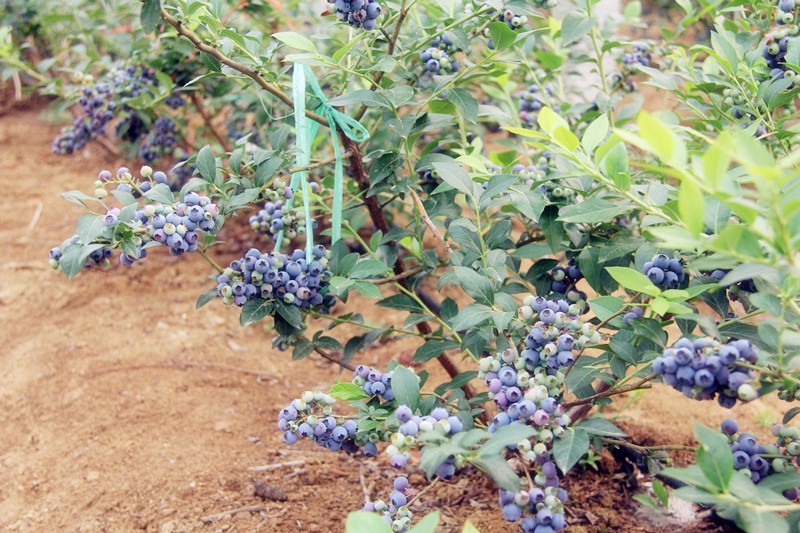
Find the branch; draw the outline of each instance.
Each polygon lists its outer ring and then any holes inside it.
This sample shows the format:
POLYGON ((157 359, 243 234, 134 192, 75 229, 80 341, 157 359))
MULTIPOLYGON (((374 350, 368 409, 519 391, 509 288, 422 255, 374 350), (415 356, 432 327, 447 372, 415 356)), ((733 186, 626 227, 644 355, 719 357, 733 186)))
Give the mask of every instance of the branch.
POLYGON ((212 122, 203 107, 203 103, 199 92, 191 90, 190 97, 194 106, 211 132, 221 145, 224 151, 231 152, 232 148, 228 139, 223 136, 218 129, 212 122))
MULTIPOLYGON (((170 25, 175 28, 179 35, 186 37, 197 49, 214 57, 223 64, 239 72, 252 79, 262 88, 277 98, 287 106, 293 109, 294 105, 292 99, 277 86, 267 81, 257 72, 249 67, 231 59, 215 48, 203 42, 199 36, 189 29, 184 26, 182 22, 172 16, 162 7, 161 12, 162 19, 170 25)), ((309 118, 325 126, 328 126, 328 120, 318 114, 307 110, 305 115, 309 118)))
MULTIPOLYGON (((350 168, 359 187, 364 194, 364 202, 373 224, 386 235, 390 229, 377 196, 367 196, 370 187, 368 174, 363 164, 360 147, 351 139, 344 135, 341 135, 343 147, 354 155, 350 159, 350 168)), ((402 260, 399 256, 392 267, 398 284, 409 293, 415 293, 408 282, 405 268, 402 260)), ((443 353, 436 359, 452 379, 460 374, 458 367, 447 354, 443 353)), ((428 322, 421 322, 415 325, 417 329, 425 338, 433 332, 428 322)), ((473 389, 469 384, 465 384, 462 388, 467 399, 474 397, 475 393, 473 389)))
POLYGON ((315 345, 314 351, 324 358, 338 365, 343 368, 353 371, 355 370, 355 367, 351 364, 335 357, 331 354, 324 350, 316 346, 315 345))

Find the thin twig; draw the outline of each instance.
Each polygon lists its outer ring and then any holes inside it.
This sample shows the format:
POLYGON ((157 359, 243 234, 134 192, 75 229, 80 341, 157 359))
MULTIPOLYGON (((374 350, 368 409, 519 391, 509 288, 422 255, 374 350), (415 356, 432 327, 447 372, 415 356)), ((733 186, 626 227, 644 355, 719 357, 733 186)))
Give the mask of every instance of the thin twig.
POLYGON ((609 445, 626 447, 647 455, 652 451, 696 451, 695 447, 680 445, 667 445, 645 446, 638 445, 622 440, 603 437, 600 437, 601 442, 609 445))
POLYGON ((448 255, 452 254, 453 252, 452 248, 449 243, 440 232, 429 217, 429 216, 418 194, 413 189, 409 188, 409 191, 423 219, 435 237, 444 247, 448 255))
POLYGON ((266 511, 265 507, 258 505, 252 505, 229 510, 206 516, 201 518, 202 522, 209 524, 226 517, 240 513, 253 512, 257 513, 266 511))
POLYGON ((400 280, 413 276, 419 273, 425 269, 421 267, 416 267, 416 268, 406 271, 402 274, 393 276, 386 278, 380 279, 373 281, 373 285, 380 285, 389 283, 393 283, 400 280))
POLYGON ((120 157, 123 153, 115 146, 105 137, 101 136, 93 138, 99 144, 112 155, 115 157, 120 157))
POLYGON ((363 467, 359 471, 359 477, 362 490, 364 497, 364 502, 367 503, 371 501, 371 493, 375 483, 369 485, 369 488, 366 484, 363 467))
POLYGON ((190 91, 190 97, 194 106, 200 115, 206 125, 222 147, 224 151, 229 152, 233 151, 229 140, 224 137, 219 130, 213 123, 203 107, 203 101, 198 91, 190 91))
POLYGON ((286 467, 301 466, 305 465, 305 460, 295 460, 279 463, 275 463, 268 465, 264 465, 252 467, 248 467, 248 471, 257 472, 261 472, 274 470, 286 467))
POLYGON ((170 361, 163 361, 158 363, 131 365, 103 368, 82 373, 83 377, 91 378, 106 374, 117 372, 123 372, 146 369, 174 369, 185 370, 190 368, 194 368, 202 370, 213 369, 236 372, 255 376, 261 378, 272 378, 277 377, 272 373, 242 368, 220 363, 204 362, 190 362, 175 360, 170 361))
MULTIPOLYGON (((171 15, 162 7, 161 12, 162 19, 175 29, 180 35, 186 37, 197 49, 214 57, 223 64, 239 72, 252 79, 262 88, 277 98, 288 107, 294 108, 294 104, 291 98, 278 87, 267 81, 256 71, 228 57, 212 46, 207 44, 196 34, 191 30, 184 26, 183 23, 171 15)), ((325 126, 329 126, 327 119, 316 113, 307 110, 305 113, 307 117, 325 126)))
POLYGON ((563 404, 564 407, 568 408, 591 403, 595 400, 604 397, 609 397, 615 395, 621 394, 652 387, 652 385, 646 382, 649 380, 643 380, 633 385, 614 390, 601 392, 575 401, 563 404))
POLYGON ((323 349, 322 349, 317 346, 315 346, 313 350, 324 358, 338 365, 343 368, 353 371, 356 369, 352 364, 335 357, 323 349))

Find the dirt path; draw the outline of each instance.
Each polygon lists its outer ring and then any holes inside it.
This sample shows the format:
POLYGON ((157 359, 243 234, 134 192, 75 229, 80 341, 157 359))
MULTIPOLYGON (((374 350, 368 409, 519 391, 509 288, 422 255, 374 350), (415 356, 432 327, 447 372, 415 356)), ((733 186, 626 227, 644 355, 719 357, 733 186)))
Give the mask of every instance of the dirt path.
MULTIPOLYGON (((89 190, 99 168, 116 168, 97 148, 68 159, 51 156, 49 146, 57 128, 42 121, 34 111, 0 116, 0 244, 0 424, 0 529, 23 532, 46 531, 341 531, 346 512, 359 508, 367 489, 384 498, 392 475, 382 458, 365 461, 323 451, 307 443, 288 448, 275 428, 276 411, 302 390, 329 387, 339 370, 315 358, 292 363, 290 354, 272 350, 269 333, 259 327, 239 328, 237 313, 215 302, 196 312, 195 297, 209 288, 207 265, 198 256, 179 259, 157 252, 133 267, 85 274, 70 282, 47 266, 47 250, 70 235, 80 209, 60 199, 60 192, 71 189, 89 190), (263 372, 262 377, 229 369, 201 367, 206 362, 263 372), (256 510, 203 521, 203 517, 247 506, 256 510), (283 501, 264 500, 254 495, 255 485, 270 485, 269 495, 283 501), (249 471, 250 466, 296 462, 264 473, 249 471)), ((571 531, 673 531, 674 524, 658 526, 634 517, 622 482, 607 476, 616 463, 606 458, 601 465, 606 475, 586 473, 571 480, 573 523, 584 523, 571 531)), ((646 396, 624 412, 623 423, 637 438, 690 443, 690 417, 715 425, 725 416, 719 409, 680 398, 679 394, 664 390, 646 396)), ((437 490, 426 503, 444 509, 446 531, 455 530, 469 516, 484 533, 510 530, 498 517, 493 487, 480 476, 471 476, 437 490)), ((402 342, 373 348, 358 361, 375 365, 414 351, 414 343, 402 342)), ((769 406, 754 403, 741 410, 754 420, 778 416, 769 406)), ((422 476, 414 475, 411 483, 423 486, 422 476)))

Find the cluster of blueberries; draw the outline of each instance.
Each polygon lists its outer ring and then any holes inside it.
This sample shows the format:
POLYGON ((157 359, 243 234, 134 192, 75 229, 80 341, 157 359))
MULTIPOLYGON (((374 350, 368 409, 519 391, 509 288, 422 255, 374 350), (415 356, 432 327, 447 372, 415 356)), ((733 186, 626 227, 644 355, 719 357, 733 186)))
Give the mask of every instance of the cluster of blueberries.
POLYGON ((512 492, 501 489, 499 495, 499 501, 504 519, 510 522, 518 522, 523 533, 551 533, 566 529, 567 523, 564 514, 564 505, 569 497, 566 490, 557 486, 558 481, 555 463, 546 460, 540 467, 541 475, 552 474, 556 484, 542 487, 533 487, 528 490, 523 489, 517 492, 512 492))
MULTIPOLYGON (((561 295, 566 295, 570 290, 574 289, 576 284, 584 277, 574 257, 569 260, 567 267, 557 266, 550 271, 550 277, 553 279, 551 289, 552 291, 561 295)), ((582 300, 586 300, 586 294, 581 294, 582 300)))
POLYGON ((52 144, 52 152, 58 155, 69 155, 84 148, 90 140, 104 134, 107 123, 113 119, 115 115, 116 102, 114 100, 114 88, 109 83, 99 83, 93 87, 85 87, 79 101, 83 114, 73 120, 72 125, 66 127, 57 135, 52 144))
MULTIPOLYGON (((578 317, 587 311, 588 307, 585 299, 580 298, 573 300, 569 298, 551 299, 540 296, 529 295, 523 300, 523 304, 520 308, 520 313, 523 320, 527 322, 540 322, 547 326, 553 325, 557 328, 565 328, 565 331, 574 332, 589 336, 593 339, 599 338, 597 333, 587 324, 583 323, 578 317)), ((572 294, 579 291, 567 291, 572 294)))
POLYGON ((446 35, 442 34, 435 37, 430 41, 429 46, 434 48, 438 48, 450 54, 452 54, 458 51, 455 45, 451 39, 446 35))
MULTIPOLYGON (((109 260, 113 253, 112 249, 107 247, 102 247, 90 253, 83 267, 86 269, 97 267, 107 268, 110 264, 109 260)), ((61 247, 53 247, 49 253, 50 263, 51 267, 58 270, 62 256, 62 252, 61 247)), ((69 244, 82 244, 77 234, 73 235, 69 241, 69 244)))
POLYGON ((365 365, 358 365, 354 371, 352 382, 361 387, 369 395, 386 401, 390 401, 394 399, 394 395, 391 384, 393 374, 392 370, 383 374, 380 370, 371 368, 365 365))
POLYGON ((650 46, 645 43, 634 43, 632 52, 627 52, 623 54, 620 60, 622 67, 620 73, 615 73, 612 77, 612 83, 615 88, 628 92, 634 92, 637 87, 636 83, 633 77, 639 73, 638 66, 650 67, 652 59, 650 46))
MULTIPOLYGON (((211 232, 215 230, 220 210, 207 196, 192 191, 183 196, 182 201, 170 205, 162 204, 149 204, 142 207, 135 212, 131 221, 128 224, 136 236, 138 246, 135 253, 121 253, 120 262, 128 267, 146 255, 146 249, 153 241, 167 246, 171 254, 177 256, 197 250, 200 232, 211 232)), ((150 167, 143 167, 141 173, 144 180, 136 184, 135 190, 131 186, 132 178, 128 169, 123 167, 117 170, 117 177, 124 182, 117 186, 118 190, 130 192, 146 192, 156 185, 167 183, 167 175, 162 172, 153 172, 150 167)), ((104 220, 106 226, 115 230, 120 223, 120 209, 115 207, 107 211, 104 220)), ((105 169, 98 176, 98 184, 108 183, 112 178, 111 173, 105 169)))
POLYGON ((177 94, 173 94, 168 96, 164 100, 165 104, 172 109, 179 109, 185 105, 185 99, 181 95, 177 94))
POLYGON ((141 144, 139 154, 142 161, 148 164, 164 156, 172 154, 177 144, 177 129, 172 119, 165 117, 159 117, 155 122, 152 129, 148 134, 141 144))
POLYGON ((41 25, 38 19, 39 14, 35 6, 26 1, 21 2, 22 6, 17 6, 15 1, 10 0, 6 0, 5 5, 5 10, 8 16, 7 21, 15 33, 24 36, 33 36, 39 33, 41 25))
MULTIPOLYGON (((399 405, 394 414, 400 424, 397 431, 391 438, 391 443, 386 450, 392 465, 397 468, 405 467, 410 456, 410 451, 417 443, 417 437, 424 433, 435 431, 446 436, 451 436, 464 431, 463 421, 444 407, 437 407, 432 410, 430 415, 420 416, 416 414, 407 405, 399 405)), ((457 467, 463 466, 463 459, 456 456, 451 456, 439 466, 435 475, 444 480, 452 479, 457 467)))
POLYGON ((420 53, 420 60, 425 70, 423 77, 444 74, 454 74, 460 69, 460 65, 458 61, 452 58, 448 52, 441 48, 435 46, 431 46, 420 53))
MULTIPOLYGON (((283 179, 277 178, 265 195, 267 200, 261 210, 249 218, 250 227, 256 232, 276 238, 282 230, 286 239, 290 240, 305 232, 304 213, 301 206, 289 205, 295 194, 283 179)), ((321 188, 317 182, 309 182, 310 192, 317 194, 321 188)), ((312 220, 313 228, 317 228, 317 220, 312 220)))
POLYGON ((693 341, 687 338, 682 338, 652 361, 653 372, 663 377, 664 382, 688 397, 699 400, 712 400, 718 395, 718 402, 722 407, 731 408, 736 404, 737 399, 745 402, 755 399, 759 394, 751 383, 755 376, 752 371, 739 365, 738 363, 754 364, 758 358, 758 350, 747 340, 733 340, 724 345, 712 338, 699 338, 693 341))
POLYGON ((785 60, 790 41, 800 35, 800 27, 795 23, 795 12, 797 5, 796 0, 780 0, 775 14, 775 20, 779 26, 773 29, 767 34, 762 53, 770 70, 770 76, 776 78, 796 78, 796 72, 789 67, 785 60))
POLYGON ((488 432, 495 433, 499 428, 512 424, 530 424, 536 431, 534 439, 537 443, 533 450, 524 457, 530 461, 546 450, 546 446, 563 433, 563 428, 570 422, 558 400, 562 392, 564 381, 564 374, 559 371, 553 372, 544 365, 540 357, 536 357, 533 349, 525 350, 527 358, 516 353, 514 349, 509 348, 493 357, 485 357, 480 360, 478 377, 485 380, 489 391, 489 396, 499 409, 488 428, 488 432))
POLYGON ((409 482, 406 476, 399 476, 394 479, 392 484, 393 489, 390 495, 388 504, 382 500, 378 500, 371 502, 366 502, 362 508, 363 511, 381 513, 383 517, 394 533, 407 533, 410 529, 413 515, 408 508, 409 496, 409 482))
POLYGON ((331 396, 319 391, 314 392, 306 391, 300 397, 295 399, 279 413, 278 427, 283 433, 283 441, 292 446, 301 438, 311 440, 331 451, 344 451, 348 453, 355 453, 362 449, 365 456, 374 457, 377 453, 377 435, 373 436, 374 441, 364 438, 363 434, 358 436, 358 424, 353 419, 339 420, 332 415, 332 407, 337 401, 331 396))
MULTIPOLYGON (((723 103, 729 108, 731 108, 731 113, 734 118, 739 121, 740 127, 745 128, 749 127, 756 120, 756 116, 745 105, 745 99, 741 91, 727 87, 722 91, 723 103)), ((767 130, 765 124, 759 124, 755 132, 755 137, 760 137, 767 134, 767 130)), ((759 102, 755 105, 766 107, 763 102, 759 102)))
MULTIPOLYGON (((519 117, 521 121, 525 126, 529 127, 536 124, 539 111, 545 106, 542 89, 537 84, 532 84, 525 89, 519 92, 515 95, 519 100, 519 117)), ((552 96, 553 92, 549 86, 545 86, 544 89, 548 96, 552 96)))
POLYGON ((233 261, 217 278, 217 293, 226 305, 234 304, 241 307, 250 299, 276 300, 305 309, 313 308, 326 314, 334 304, 336 299, 328 292, 328 282, 333 274, 327 269, 329 253, 323 245, 316 245, 313 251, 313 257, 310 262, 306 260, 306 251, 297 249, 290 254, 268 252, 264 253, 254 248, 248 251, 243 258, 233 261))
POLYGON ((335 0, 335 2, 330 2, 328 5, 330 13, 335 13, 340 21, 346 22, 352 26, 366 30, 371 30, 375 28, 382 8, 376 0, 335 0))
POLYGON ((642 272, 654 285, 663 289, 678 289, 684 281, 686 277, 684 270, 683 260, 680 258, 671 258, 665 254, 657 254, 643 265, 642 272))
MULTIPOLYGON (((744 432, 737 435, 740 425, 734 420, 729 418, 722 421, 720 429, 728 438, 733 456, 734 468, 747 476, 755 483, 759 483, 774 474, 793 470, 792 460, 800 467, 800 428, 776 424, 772 426, 771 432, 777 439, 776 444, 763 445, 758 443, 757 438, 750 433, 744 432)), ((800 495, 800 487, 793 487, 784 491, 783 495, 790 500, 796 500, 800 495)))

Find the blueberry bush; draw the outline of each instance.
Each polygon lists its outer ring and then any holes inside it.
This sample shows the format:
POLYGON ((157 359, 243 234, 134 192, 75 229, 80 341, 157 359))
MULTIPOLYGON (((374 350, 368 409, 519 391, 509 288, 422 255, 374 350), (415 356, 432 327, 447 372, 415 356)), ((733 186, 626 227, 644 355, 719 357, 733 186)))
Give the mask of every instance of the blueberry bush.
POLYGON ((669 482, 676 496, 706 506, 746 531, 796 532, 800 518, 800 430, 792 424, 800 397, 800 161, 797 112, 800 8, 794 0, 710 3, 705 0, 680 0, 670 7, 675 21, 644 39, 641 3, 632 0, 610 15, 598 1, 341 0, 331 3, 206 0, 151 0, 101 3, 69 0, 74 14, 54 14, 46 2, 7 0, 0 33, 2 75, 53 99, 54 111, 75 113, 52 147, 66 157, 97 141, 141 170, 100 170, 92 192, 68 191, 63 198, 85 208, 73 235, 50 251, 50 264, 69 278, 99 268, 139 267, 152 248, 166 247, 172 255, 195 253, 207 260, 214 277, 197 304, 239 306, 242 326, 265 321, 274 331, 273 345, 298 360, 316 352, 349 372, 326 391, 305 391, 276 413, 277 426, 287 446, 306 441, 355 456, 382 456, 397 476, 383 498, 346 517, 348 531, 435 531, 439 516, 412 517, 411 506, 439 484, 476 469, 491 477, 498 489, 498 513, 525 533, 567 530, 569 497, 560 482, 583 457, 611 446, 637 453, 643 473, 669 482), (787 404, 782 423, 772 428, 775 442, 762 443, 730 418, 718 430, 696 425, 696 465, 671 467, 668 453, 686 446, 638 444, 592 408, 610 404, 618 394, 647 389, 661 381, 680 395, 730 408, 774 393, 787 404), (230 231, 255 231, 263 243, 224 267, 213 258, 218 235, 235 217, 247 217, 230 231), (411 366, 393 362, 385 369, 358 365, 358 357, 378 340, 417 339, 411 366), (348 302, 355 293, 402 318, 397 322, 363 314, 348 302), (449 378, 435 381, 419 364, 440 364, 449 378), (431 485, 410 487, 407 474, 422 469, 431 485), (343 323, 358 335, 339 334, 343 323))

